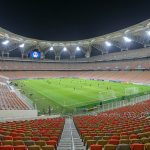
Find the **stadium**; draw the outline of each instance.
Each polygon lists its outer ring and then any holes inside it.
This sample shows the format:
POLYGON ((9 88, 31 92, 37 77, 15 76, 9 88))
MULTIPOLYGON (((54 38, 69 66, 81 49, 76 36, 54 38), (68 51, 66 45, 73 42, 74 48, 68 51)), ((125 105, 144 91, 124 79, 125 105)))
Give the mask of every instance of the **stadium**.
POLYGON ((0 27, 0 150, 150 150, 150 121, 149 117, 150 113, 150 18, 139 23, 120 30, 91 38, 80 40, 57 41, 43 40, 28 37, 17 34, 0 27))

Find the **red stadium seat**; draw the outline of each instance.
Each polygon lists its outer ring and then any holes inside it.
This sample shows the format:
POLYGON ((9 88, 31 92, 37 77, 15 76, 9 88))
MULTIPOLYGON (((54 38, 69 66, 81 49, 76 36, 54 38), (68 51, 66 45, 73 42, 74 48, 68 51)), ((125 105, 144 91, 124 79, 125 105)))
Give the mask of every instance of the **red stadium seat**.
POLYGON ((119 144, 119 140, 113 139, 112 139, 108 141, 109 144, 118 145, 119 144))
POLYGON ((17 145, 19 146, 14 146, 14 150, 28 150, 27 147, 28 146, 22 145, 17 145))
POLYGON ((131 147, 131 150, 144 150, 144 144, 134 143, 136 144, 133 144, 129 147, 131 147))
POLYGON ((31 140, 36 141, 40 140, 40 138, 38 137, 31 137, 31 140))
POLYGON ((13 147, 13 146, 6 145, 4 146, 0 146, 0 150, 14 150, 13 147))
POLYGON ((90 150, 102 150, 102 145, 99 145, 95 144, 90 146, 90 150))
POLYGON ((57 142, 54 140, 48 140, 50 141, 46 141, 47 146, 48 145, 53 145, 56 149, 57 145, 57 142))
POLYGON ((132 139, 138 139, 139 137, 139 136, 135 134, 131 134, 129 138, 132 139))
POLYGON ((22 140, 24 138, 20 136, 15 136, 17 137, 13 137, 14 142, 15 141, 18 140, 22 140))
POLYGON ((111 136, 111 140, 112 139, 120 140, 120 136, 111 136))
POLYGON ((13 137, 11 136, 4 136, 3 139, 6 140, 13 140, 13 137))

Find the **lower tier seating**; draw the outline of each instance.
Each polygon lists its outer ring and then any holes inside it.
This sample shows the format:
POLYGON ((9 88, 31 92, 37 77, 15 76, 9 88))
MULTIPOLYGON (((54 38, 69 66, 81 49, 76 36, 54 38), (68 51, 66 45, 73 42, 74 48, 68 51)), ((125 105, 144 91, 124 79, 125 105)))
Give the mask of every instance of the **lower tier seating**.
POLYGON ((114 60, 116 61, 102 61, 86 62, 88 61, 80 62, 58 62, 38 61, 20 60, 10 60, 0 59, 0 70, 19 70, 30 71, 35 70, 33 71, 40 70, 71 70, 86 70, 84 71, 91 70, 149 70, 150 68, 150 58, 137 59, 123 60, 116 60, 117 58, 114 60))
POLYGON ((137 103, 137 104, 124 107, 105 112, 102 113, 96 116, 80 116, 74 117, 74 122, 81 137, 87 149, 96 150, 100 150, 104 147, 104 150, 136 150, 149 150, 150 148, 150 119, 149 115, 150 107, 150 100, 146 100, 148 101, 137 103))
POLYGON ((65 119, 61 118, 55 118, 53 119, 42 119, 26 121, 16 121, 10 122, 0 123, 0 150, 56 150, 57 148, 58 143, 60 139, 61 134, 63 130, 65 119))

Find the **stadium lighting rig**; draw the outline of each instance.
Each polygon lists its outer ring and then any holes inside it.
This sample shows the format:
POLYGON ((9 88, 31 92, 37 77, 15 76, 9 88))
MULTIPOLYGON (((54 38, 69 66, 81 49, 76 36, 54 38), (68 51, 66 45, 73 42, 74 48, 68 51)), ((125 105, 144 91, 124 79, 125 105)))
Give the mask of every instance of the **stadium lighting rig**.
POLYGON ((24 43, 22 44, 19 45, 20 48, 24 48, 25 44, 24 43))
POLYGON ((52 51, 55 49, 52 47, 51 46, 49 50, 52 51))
POLYGON ((9 40, 6 40, 2 42, 3 45, 7 45, 9 42, 9 40))
POLYGON ((125 36, 122 38, 126 41, 124 42, 130 42, 133 41, 129 38, 125 36))
POLYGON ((107 41, 106 41, 105 40, 105 45, 109 47, 113 45, 109 42, 107 41))
POLYGON ((78 45, 76 48, 76 51, 80 51, 80 47, 78 45))
POLYGON ((64 46, 63 51, 67 51, 67 48, 65 47, 64 46))

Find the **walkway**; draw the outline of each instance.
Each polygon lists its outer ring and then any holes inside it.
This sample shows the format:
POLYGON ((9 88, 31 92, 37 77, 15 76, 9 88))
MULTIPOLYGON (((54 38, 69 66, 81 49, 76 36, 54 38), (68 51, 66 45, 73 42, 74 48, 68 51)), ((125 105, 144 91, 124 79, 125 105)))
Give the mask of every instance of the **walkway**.
POLYGON ((81 140, 79 135, 74 124, 73 120, 71 118, 67 118, 65 121, 64 129, 62 133, 62 134, 57 150, 85 150, 85 146, 83 146, 83 144, 82 140, 81 140))

